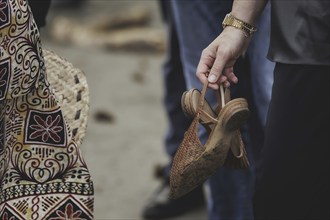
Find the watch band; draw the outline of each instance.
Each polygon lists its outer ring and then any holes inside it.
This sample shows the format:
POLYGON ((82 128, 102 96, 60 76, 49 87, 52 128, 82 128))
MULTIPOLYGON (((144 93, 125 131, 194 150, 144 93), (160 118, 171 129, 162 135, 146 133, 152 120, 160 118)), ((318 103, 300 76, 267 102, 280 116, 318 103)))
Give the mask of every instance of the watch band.
POLYGON ((257 28, 254 26, 239 19, 238 19, 232 15, 231 14, 227 14, 224 19, 222 23, 223 28, 227 27, 225 26, 230 26, 234 27, 238 29, 241 29, 246 37, 250 37, 254 34, 253 33, 257 31, 257 28))

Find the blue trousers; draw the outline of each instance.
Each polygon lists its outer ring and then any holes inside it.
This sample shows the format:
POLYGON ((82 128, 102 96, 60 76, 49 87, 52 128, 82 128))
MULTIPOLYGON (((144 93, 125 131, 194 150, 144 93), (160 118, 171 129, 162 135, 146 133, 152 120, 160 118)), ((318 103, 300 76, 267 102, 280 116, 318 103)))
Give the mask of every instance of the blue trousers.
MULTIPOLYGON (((240 81, 238 85, 232 86, 231 91, 233 97, 245 97, 248 101, 252 114, 248 123, 242 130, 243 140, 247 149, 251 165, 250 169, 245 171, 220 168, 218 172, 208 180, 209 192, 208 209, 209 219, 213 220, 242 219, 253 219, 252 198, 254 190, 254 181, 255 177, 254 162, 258 157, 263 140, 263 133, 271 92, 274 64, 266 59, 266 55, 269 42, 269 7, 258 24, 258 30, 246 53, 237 63, 235 67, 235 72, 238 76, 240 81), (265 43, 256 42, 261 40, 265 43)), ((189 125, 189 120, 180 117, 184 117, 181 110, 180 99, 183 91, 193 88, 201 89, 202 85, 196 77, 195 74, 202 50, 210 44, 219 34, 222 30, 221 23, 226 14, 231 11, 232 1, 222 0, 192 0, 188 1, 170 0, 171 17, 168 21, 169 25, 169 55, 164 65, 165 103, 169 118, 169 130, 166 137, 166 150, 171 159, 176 151, 189 125)), ((212 105, 216 104, 214 93, 210 90, 206 97, 212 105)), ((206 131, 200 128, 200 138, 202 142, 206 141, 206 131)))

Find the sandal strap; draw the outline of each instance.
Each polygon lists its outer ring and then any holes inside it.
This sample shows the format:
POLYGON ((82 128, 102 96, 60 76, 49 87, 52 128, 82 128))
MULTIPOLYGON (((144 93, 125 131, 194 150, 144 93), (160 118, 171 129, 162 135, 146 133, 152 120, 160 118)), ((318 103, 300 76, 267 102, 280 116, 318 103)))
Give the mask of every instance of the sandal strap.
POLYGON ((219 90, 218 90, 214 93, 216 93, 217 102, 219 106, 220 109, 222 109, 226 103, 230 101, 230 90, 228 88, 224 88, 222 84, 219 86, 219 90))
MULTIPOLYGON (((198 106, 197 114, 203 114, 203 116, 207 117, 210 121, 206 123, 216 122, 218 121, 214 118, 208 113, 203 110, 203 109, 205 102, 205 98, 206 92, 208 88, 208 80, 205 80, 203 84, 203 87, 198 102, 199 103, 198 106)), ((215 92, 216 94, 219 112, 216 113, 219 113, 221 109, 225 106, 226 103, 230 101, 230 90, 226 88, 221 84, 219 87, 219 88, 220 89, 215 92)))
POLYGON ((221 105, 223 108, 225 105, 225 90, 223 86, 223 84, 220 84, 219 88, 219 92, 221 96, 221 102, 218 102, 222 104, 221 105))
POLYGON ((199 114, 203 115, 204 117, 208 119, 208 120, 203 119, 205 120, 201 123, 204 124, 211 124, 216 123, 219 121, 213 117, 208 113, 202 109, 200 109, 199 114))
POLYGON ((205 95, 207 90, 208 84, 208 80, 205 80, 203 84, 203 87, 201 92, 201 96, 199 98, 199 107, 198 105, 199 111, 202 110, 205 102, 205 95))
MULTIPOLYGON (((228 98, 227 95, 226 97, 228 90, 227 92, 227 88, 224 88, 222 84, 221 84, 218 91, 216 91, 217 102, 220 107, 219 109, 222 109, 226 103, 230 100, 230 93, 228 98)), ((202 110, 204 106, 205 101, 205 97, 208 86, 208 80, 205 80, 203 84, 203 87, 199 99, 198 104, 199 102, 198 109, 198 113, 199 113, 204 110, 202 110)), ((210 116, 207 118, 214 118, 204 111, 205 115, 210 116)), ((213 119, 212 121, 214 121, 213 119)))

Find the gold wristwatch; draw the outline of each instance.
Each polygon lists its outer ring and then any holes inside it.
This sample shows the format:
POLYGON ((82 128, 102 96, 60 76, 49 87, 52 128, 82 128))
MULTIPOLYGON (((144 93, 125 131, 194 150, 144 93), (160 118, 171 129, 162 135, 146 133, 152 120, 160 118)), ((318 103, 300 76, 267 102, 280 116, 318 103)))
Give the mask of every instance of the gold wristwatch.
POLYGON ((257 29, 256 27, 241 20, 236 18, 230 14, 227 14, 224 19, 222 23, 223 28, 227 27, 225 26, 230 26, 234 27, 238 29, 241 29, 246 37, 250 37, 254 34, 253 33, 257 31, 257 29))

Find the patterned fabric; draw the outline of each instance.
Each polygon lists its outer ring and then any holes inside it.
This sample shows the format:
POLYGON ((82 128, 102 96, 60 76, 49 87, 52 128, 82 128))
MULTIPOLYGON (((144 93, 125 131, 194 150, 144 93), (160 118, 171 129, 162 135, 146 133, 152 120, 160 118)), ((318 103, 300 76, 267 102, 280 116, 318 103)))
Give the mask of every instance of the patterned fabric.
POLYGON ((60 220, 69 219, 79 220, 93 218, 93 183, 87 167, 78 145, 72 137, 72 133, 59 106, 47 80, 47 76, 43 58, 39 33, 28 5, 27 0, 0 0, 0 218, 13 220, 20 219, 24 220, 29 219, 33 220, 40 219, 60 220))

